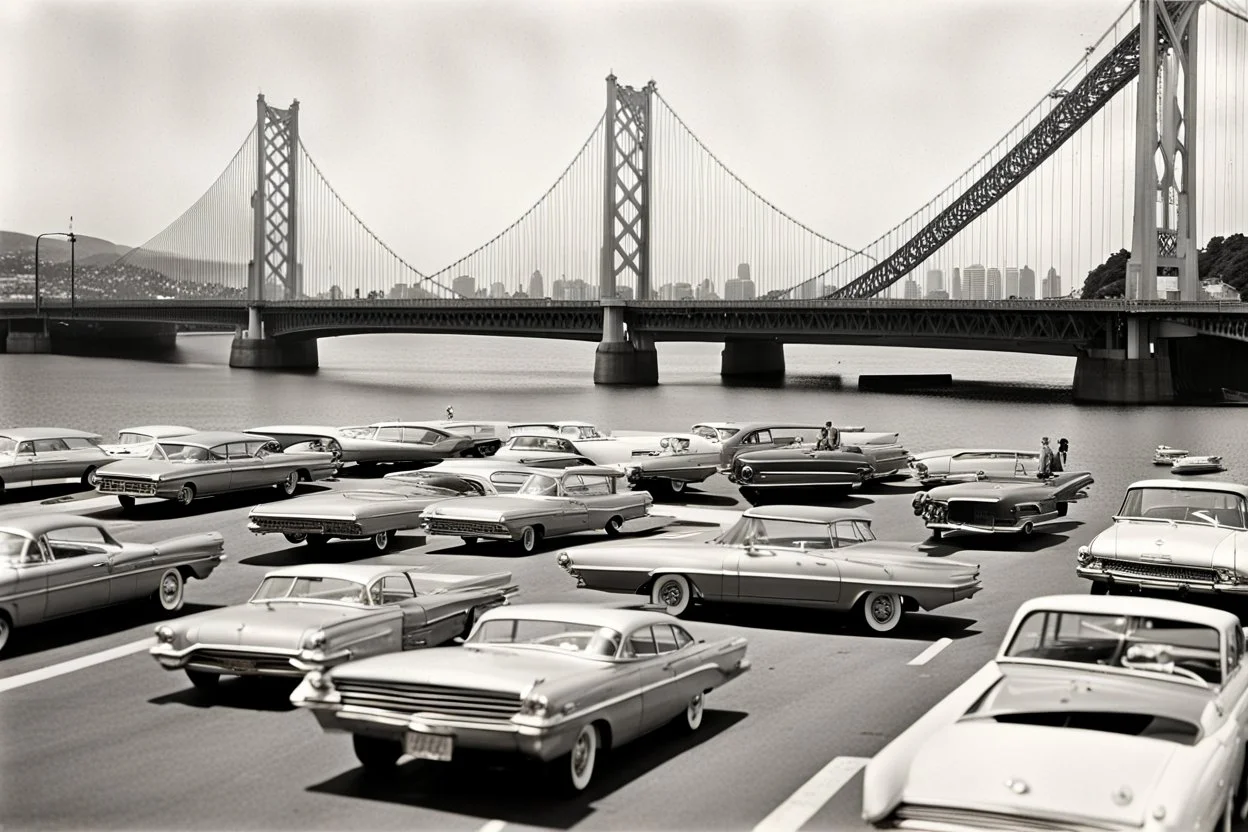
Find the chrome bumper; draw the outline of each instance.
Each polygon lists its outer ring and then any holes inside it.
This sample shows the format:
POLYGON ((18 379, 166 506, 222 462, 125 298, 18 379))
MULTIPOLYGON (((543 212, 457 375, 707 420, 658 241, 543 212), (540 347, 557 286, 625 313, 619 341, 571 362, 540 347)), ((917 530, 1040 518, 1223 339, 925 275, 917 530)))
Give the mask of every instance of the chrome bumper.
POLYGON ((189 669, 221 674, 245 676, 271 676, 301 678, 310 671, 327 669, 350 658, 350 651, 344 650, 327 654, 317 650, 284 650, 253 648, 237 645, 196 644, 178 651, 166 643, 158 643, 148 651, 167 670, 189 669), (208 655, 194 655, 198 652, 208 655))
POLYGON ((1248 595, 1248 584, 1235 584, 1219 581, 1209 581, 1157 576, 1132 575, 1095 566, 1076 566, 1076 572, 1079 577, 1096 582, 1141 589, 1149 589, 1178 592, 1193 592, 1205 594, 1219 594, 1248 595))

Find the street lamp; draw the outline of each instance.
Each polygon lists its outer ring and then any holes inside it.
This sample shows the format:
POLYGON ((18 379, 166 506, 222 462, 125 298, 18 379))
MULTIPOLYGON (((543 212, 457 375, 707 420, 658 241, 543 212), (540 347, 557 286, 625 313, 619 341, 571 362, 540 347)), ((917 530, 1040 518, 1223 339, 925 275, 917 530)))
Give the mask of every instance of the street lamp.
POLYGON ((74 270, 75 266, 74 257, 76 238, 72 231, 66 232, 49 232, 37 235, 35 247, 35 270, 34 274, 35 280, 34 294, 35 314, 38 315, 40 311, 40 289, 39 268, 40 264, 39 251, 40 240, 44 237, 53 236, 59 236, 66 237, 71 244, 71 312, 74 304, 74 270))

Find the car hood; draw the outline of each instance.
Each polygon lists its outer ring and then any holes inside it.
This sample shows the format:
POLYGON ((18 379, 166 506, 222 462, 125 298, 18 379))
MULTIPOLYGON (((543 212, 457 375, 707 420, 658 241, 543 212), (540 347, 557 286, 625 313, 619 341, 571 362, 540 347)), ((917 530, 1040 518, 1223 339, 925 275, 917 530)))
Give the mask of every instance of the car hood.
POLYGON ((270 503, 257 506, 250 512, 250 516, 279 517, 297 517, 354 519, 358 517, 392 513, 400 510, 417 511, 433 503, 452 498, 437 496, 414 498, 397 493, 392 498, 372 497, 365 499, 352 496, 352 492, 334 491, 307 495, 278 503, 270 503))
POLYGON ((536 685, 581 676, 598 676, 609 672, 612 664, 565 653, 537 648, 524 648, 455 646, 377 656, 348 663, 332 671, 331 678, 384 683, 417 684, 508 692, 523 696, 536 685))
POLYGON ((97 475, 124 476, 151 479, 185 468, 205 464, 201 462, 181 463, 173 463, 142 458, 122 460, 112 462, 100 467, 97 471, 97 475))
POLYGON ((1016 817, 1051 818, 1139 826, 1156 804, 1151 797, 1179 746, 1165 741, 1093 730, 1001 723, 986 719, 955 723, 934 733, 913 756, 901 797, 901 804, 961 808, 1016 817))
POLYGON ((189 643, 236 645, 268 648, 297 649, 302 645, 305 634, 336 623, 373 614, 375 610, 338 604, 281 602, 270 604, 256 602, 231 607, 183 620, 174 632, 181 630, 189 643))
POLYGON ((495 521, 505 515, 546 512, 558 509, 558 502, 545 498, 530 498, 522 496, 500 495, 486 497, 454 498, 437 502, 425 510, 425 517, 452 517, 458 519, 481 520, 495 521))
POLYGON ((810 444, 795 448, 786 448, 745 452, 737 457, 737 461, 742 463, 772 461, 779 461, 797 459, 807 459, 831 462, 841 461, 852 463, 870 464, 867 455, 859 451, 841 450, 815 451, 810 444))
POLYGON ((1234 568, 1237 537, 1246 533, 1229 528, 1190 523, 1169 524, 1165 522, 1124 520, 1115 522, 1113 526, 1093 539, 1089 547, 1093 556, 1134 560, 1140 559, 1163 563, 1206 568, 1217 566, 1234 568))

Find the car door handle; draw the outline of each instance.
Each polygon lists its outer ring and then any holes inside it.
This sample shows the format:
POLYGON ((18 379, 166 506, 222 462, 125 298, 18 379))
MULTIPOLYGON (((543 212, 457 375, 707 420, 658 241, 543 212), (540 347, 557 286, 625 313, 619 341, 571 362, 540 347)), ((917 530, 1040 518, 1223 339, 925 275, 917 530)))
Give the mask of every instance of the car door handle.
POLYGON ((98 562, 91 565, 94 567, 104 567, 108 565, 107 562, 98 562))

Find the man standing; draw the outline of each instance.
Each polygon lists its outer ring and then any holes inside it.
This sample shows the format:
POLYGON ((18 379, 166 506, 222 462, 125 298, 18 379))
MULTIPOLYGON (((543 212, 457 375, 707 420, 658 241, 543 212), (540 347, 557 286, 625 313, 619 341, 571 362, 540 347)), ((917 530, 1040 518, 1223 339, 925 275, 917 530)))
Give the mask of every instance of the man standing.
POLYGON ((1054 453, 1050 445, 1049 437, 1045 436, 1042 439, 1042 446, 1040 451, 1039 470, 1039 478, 1050 478, 1053 474, 1053 467, 1054 453))

